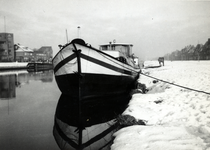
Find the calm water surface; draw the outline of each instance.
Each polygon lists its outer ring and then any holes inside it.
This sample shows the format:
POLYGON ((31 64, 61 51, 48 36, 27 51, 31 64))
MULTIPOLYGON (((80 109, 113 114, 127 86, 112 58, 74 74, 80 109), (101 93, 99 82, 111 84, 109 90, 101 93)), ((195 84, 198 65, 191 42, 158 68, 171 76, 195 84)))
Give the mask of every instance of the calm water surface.
POLYGON ((25 70, 20 71, 10 72, 0 72, 0 150, 59 150, 52 133, 54 122, 54 116, 58 100, 61 94, 55 82, 54 76, 52 71, 41 72, 35 73, 29 73, 25 70))

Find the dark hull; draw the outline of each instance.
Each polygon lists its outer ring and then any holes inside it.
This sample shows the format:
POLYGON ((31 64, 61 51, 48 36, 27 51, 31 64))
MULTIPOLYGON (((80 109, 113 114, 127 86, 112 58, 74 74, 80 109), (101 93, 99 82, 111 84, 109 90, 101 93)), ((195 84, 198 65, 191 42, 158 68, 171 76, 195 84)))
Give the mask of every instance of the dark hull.
POLYGON ((28 71, 31 72, 35 72, 49 70, 53 69, 53 67, 52 63, 28 63, 27 68, 28 71))
POLYGON ((136 82, 137 79, 135 79, 130 76, 119 76, 99 74, 84 74, 80 75, 75 73, 76 74, 69 74, 58 76, 55 77, 57 84, 62 93, 70 96, 78 98, 80 95, 82 100, 93 98, 93 99, 102 97, 106 96, 110 96, 117 97, 120 95, 129 94, 132 89, 135 88, 136 82))

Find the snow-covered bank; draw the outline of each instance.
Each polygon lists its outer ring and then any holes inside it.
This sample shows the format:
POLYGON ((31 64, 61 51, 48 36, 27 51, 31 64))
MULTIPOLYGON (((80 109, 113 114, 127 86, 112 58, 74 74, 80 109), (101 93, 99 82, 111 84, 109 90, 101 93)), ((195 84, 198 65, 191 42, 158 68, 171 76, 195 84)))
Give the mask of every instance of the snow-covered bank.
POLYGON ((5 63, 1 62, 0 63, 0 70, 9 69, 15 69, 22 68, 26 68, 28 63, 23 62, 19 63, 21 62, 3 62, 5 63))
MULTIPOLYGON (((210 150, 210 95, 185 89, 166 83, 158 81, 159 82, 152 82, 155 80, 142 75, 141 76, 139 82, 146 84, 150 91, 146 94, 134 94, 132 99, 129 104, 129 106, 124 113, 135 117, 136 119, 145 120, 146 126, 137 125, 124 128, 114 134, 115 138, 114 143, 111 148, 113 150, 160 150, 164 149, 171 150, 210 150)), ((172 83, 188 87, 193 89, 210 93, 210 61, 176 61, 172 62, 165 62, 165 66, 158 68, 144 69, 143 73, 166 81, 172 83)), ((145 66, 152 65, 158 65, 158 62, 154 61, 155 62, 145 62, 145 66)))

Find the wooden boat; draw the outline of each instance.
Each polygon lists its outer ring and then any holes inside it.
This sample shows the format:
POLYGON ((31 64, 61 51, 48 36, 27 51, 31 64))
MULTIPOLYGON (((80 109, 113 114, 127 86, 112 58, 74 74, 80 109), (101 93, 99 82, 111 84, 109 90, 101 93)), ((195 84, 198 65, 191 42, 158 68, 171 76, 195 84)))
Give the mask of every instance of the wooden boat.
MULTIPOLYGON (((74 39, 73 41, 63 47, 57 54, 53 59, 54 72, 56 81, 59 88, 63 94, 72 95, 70 96, 75 97, 78 102, 84 101, 97 100, 106 102, 107 98, 110 97, 118 99, 119 95, 129 95, 130 91, 136 86, 137 80, 139 77, 140 69, 137 63, 136 65, 131 49, 133 45, 129 44, 116 44, 101 45, 100 48, 102 50, 98 50, 85 43, 82 39, 74 39)), ((121 100, 123 101, 123 97, 121 100)))
POLYGON ((33 63, 28 63, 27 66, 27 70, 30 72, 35 72, 48 70, 52 70, 53 68, 53 67, 52 63, 45 63, 31 62, 33 63))
MULTIPOLYGON (((132 55, 132 44, 112 43, 101 45, 99 49, 94 48, 90 45, 86 44, 83 39, 74 39, 69 43, 61 47, 61 49, 53 59, 53 63, 55 79, 59 88, 62 93, 55 115, 55 123, 54 132, 55 138, 60 148, 62 148, 61 143, 62 139, 74 148, 77 149, 85 149, 87 142, 84 138, 84 131, 88 128, 104 122, 109 121, 119 112, 118 107, 123 105, 126 106, 131 98, 131 91, 136 87, 140 72, 140 69, 137 58, 132 55), (73 134, 76 140, 69 140, 68 136, 69 132, 65 133, 65 131, 69 131, 69 127, 73 127, 78 128, 78 134, 73 134), (112 118, 99 120, 106 117, 101 117, 100 112, 105 110, 110 110, 112 118)), ((124 111, 120 110, 121 114, 124 111)), ((108 131, 112 129, 107 128, 108 131)))

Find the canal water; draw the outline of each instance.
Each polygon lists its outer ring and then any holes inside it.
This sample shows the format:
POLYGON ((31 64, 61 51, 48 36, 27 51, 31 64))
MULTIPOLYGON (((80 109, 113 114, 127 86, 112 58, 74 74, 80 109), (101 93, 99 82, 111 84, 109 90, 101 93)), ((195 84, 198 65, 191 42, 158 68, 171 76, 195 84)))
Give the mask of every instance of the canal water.
POLYGON ((112 135, 118 127, 115 118, 122 113, 127 105, 130 98, 128 96, 127 101, 119 103, 119 102, 114 103, 112 98, 107 99, 107 104, 101 104, 100 101, 91 101, 80 105, 83 109, 82 120, 83 127, 77 127, 78 117, 78 113, 77 108, 71 100, 72 96, 63 95, 59 90, 55 81, 54 75, 52 70, 37 72, 29 72, 26 70, 20 70, 18 71, 12 71, 0 72, 0 150, 50 150, 69 149, 74 149, 95 150, 100 148, 104 150, 109 150, 113 139, 112 135))
POLYGON ((29 72, 25 70, 18 71, 14 71, 0 72, 0 150, 60 150, 56 143, 53 134, 54 117, 57 104, 61 93, 57 87, 52 70, 43 72, 29 72))

